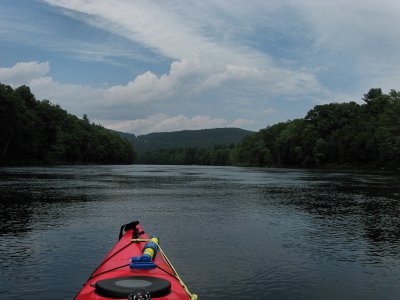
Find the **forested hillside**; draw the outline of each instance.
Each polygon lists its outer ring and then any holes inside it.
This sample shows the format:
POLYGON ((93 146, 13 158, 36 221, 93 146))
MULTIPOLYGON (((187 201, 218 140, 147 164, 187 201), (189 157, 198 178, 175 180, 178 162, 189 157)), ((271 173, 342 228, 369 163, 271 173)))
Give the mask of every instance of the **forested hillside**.
POLYGON ((230 155, 236 144, 240 142, 245 137, 255 132, 236 128, 215 128, 214 129, 188 130, 170 132, 152 133, 144 135, 136 136, 132 134, 117 132, 123 137, 127 138, 132 142, 137 153, 137 163, 151 164, 206 165, 231 165, 232 163, 230 155))
POLYGON ((82 120, 68 113, 59 106, 53 104, 47 100, 38 101, 27 86, 21 86, 15 89, 0 83, 0 164, 4 165, 27 164, 48 164, 81 163, 122 164, 128 164, 133 163, 135 155, 131 143, 99 125, 91 124, 85 114, 82 120))
POLYGON ((136 136, 132 134, 125 133, 114 131, 117 133, 131 141, 138 153, 143 153, 147 151, 152 151, 156 149, 196 148, 208 148, 222 145, 237 144, 246 136, 255 132, 237 128, 216 128, 212 129, 188 130, 169 132, 159 132, 136 136))
POLYGON ((331 167, 344 167, 377 168, 400 169, 400 92, 392 90, 387 94, 382 93, 382 89, 372 89, 363 97, 364 103, 360 105, 354 102, 344 103, 334 103, 323 105, 318 105, 308 112, 304 118, 276 124, 261 130, 256 134, 246 137, 236 148, 233 153, 235 163, 244 165, 267 166, 331 167))

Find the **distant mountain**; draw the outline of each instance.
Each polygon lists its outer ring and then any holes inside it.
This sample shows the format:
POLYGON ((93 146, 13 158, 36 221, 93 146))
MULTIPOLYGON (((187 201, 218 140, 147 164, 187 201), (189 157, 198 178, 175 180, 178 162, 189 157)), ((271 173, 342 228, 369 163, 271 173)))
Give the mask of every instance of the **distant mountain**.
POLYGON ((121 136, 131 141, 134 146, 135 151, 142 153, 146 151, 157 149, 162 149, 185 148, 191 147, 206 148, 218 145, 237 144, 246 136, 254 132, 238 128, 214 128, 216 129, 187 130, 171 132, 166 132, 152 133, 144 135, 136 136, 132 134, 120 132, 116 132, 121 136))

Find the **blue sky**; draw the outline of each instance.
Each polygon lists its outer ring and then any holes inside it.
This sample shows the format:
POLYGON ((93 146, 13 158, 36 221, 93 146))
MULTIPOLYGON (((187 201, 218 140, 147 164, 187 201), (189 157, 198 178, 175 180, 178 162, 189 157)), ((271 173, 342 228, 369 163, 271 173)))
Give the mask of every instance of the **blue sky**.
POLYGON ((314 0, 249 1, 234 0, 174 1, 96 0, 1 0, 0 5, 0 82, 16 87, 23 84, 29 85, 38 99, 48 99, 80 117, 86 113, 91 120, 106 127, 139 135, 153 132, 222 127, 239 127, 252 130, 257 130, 282 121, 302 117, 315 105, 331 102, 358 101, 370 88, 381 87, 386 92, 400 87, 400 42, 398 30, 400 26, 400 2, 390 0, 374 1, 314 0))

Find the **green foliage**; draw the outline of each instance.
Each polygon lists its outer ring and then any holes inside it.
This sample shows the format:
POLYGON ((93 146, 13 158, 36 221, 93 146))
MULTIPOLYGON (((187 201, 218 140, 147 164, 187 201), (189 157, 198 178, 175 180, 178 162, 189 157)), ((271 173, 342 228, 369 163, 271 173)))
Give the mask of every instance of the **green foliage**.
POLYGON ((311 109, 304 118, 277 124, 270 126, 247 138, 243 139, 233 151, 235 164, 254 165, 261 166, 265 165, 280 166, 319 167, 337 167, 337 166, 400 169, 400 92, 393 90, 386 94, 382 93, 382 89, 371 89, 362 99, 366 102, 361 105, 354 102, 344 103, 332 103, 324 105, 318 105, 311 109))
POLYGON ((85 114, 82 119, 68 113, 59 106, 52 104, 49 100, 38 101, 27 86, 18 87, 14 90, 9 86, 0 84, 0 164, 23 164, 88 163, 119 164, 133 163, 135 156, 131 143, 99 125, 91 124, 85 114))
POLYGON ((271 154, 270 150, 266 147, 264 142, 260 133, 256 133, 245 137, 237 146, 231 154, 233 164, 251 166, 268 166, 271 162, 271 154))
POLYGON ((235 128, 215 128, 213 129, 191 130, 187 130, 172 132, 168 132, 152 133, 144 135, 136 136, 128 133, 116 132, 120 135, 130 140, 139 154, 148 151, 152 151, 155 149, 166 149, 199 148, 211 148, 217 145, 223 145, 236 144, 240 142, 242 138, 252 133, 251 131, 235 128))
POLYGON ((169 149, 171 148, 164 149, 160 148, 147 151, 143 153, 139 153, 137 161, 144 164, 154 164, 177 165, 232 165, 231 157, 231 153, 234 148, 234 143, 229 145, 217 145, 212 147, 206 148, 190 147, 169 149))
POLYGON ((364 103, 358 104, 354 102, 319 105, 310 110, 304 118, 280 123, 270 126, 255 133, 239 129, 231 128, 163 133, 155 133, 137 137, 132 135, 111 131, 90 122, 86 114, 80 119, 46 100, 38 101, 27 86, 22 86, 16 89, 0 84, 0 164, 63 163, 132 163, 136 157, 131 144, 139 148, 137 162, 148 164, 225 165, 319 167, 354 167, 400 169, 400 92, 392 90, 386 95, 379 89, 372 89, 363 97, 364 103))
POLYGON ((216 129, 187 130, 172 132, 154 133, 138 136, 131 134, 114 131, 117 134, 130 140, 138 154, 137 163, 146 164, 164 164, 187 165, 231 165, 234 160, 234 154, 235 144, 239 143, 243 137, 247 136, 253 132, 237 128, 214 128, 216 129))

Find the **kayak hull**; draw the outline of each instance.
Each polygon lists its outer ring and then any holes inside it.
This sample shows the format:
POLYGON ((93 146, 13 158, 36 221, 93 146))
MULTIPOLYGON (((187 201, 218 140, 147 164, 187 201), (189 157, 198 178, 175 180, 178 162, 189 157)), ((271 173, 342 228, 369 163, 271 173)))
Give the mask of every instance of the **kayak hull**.
POLYGON ((125 295, 127 290, 129 291, 141 288, 150 292, 152 299, 167 300, 193 299, 185 290, 172 267, 162 255, 158 253, 153 260, 157 268, 147 270, 137 269, 131 269, 130 265, 132 257, 136 256, 140 257, 147 242, 150 238, 142 229, 138 222, 133 222, 135 226, 133 228, 129 228, 126 232, 122 232, 123 228, 121 228, 120 239, 118 242, 105 257, 100 265, 92 274, 81 290, 75 298, 77 300, 86 300, 93 299, 97 300, 108 299, 128 299, 128 295, 125 295), (120 290, 121 294, 112 290, 120 290), (160 291, 152 291, 153 288, 160 291))

